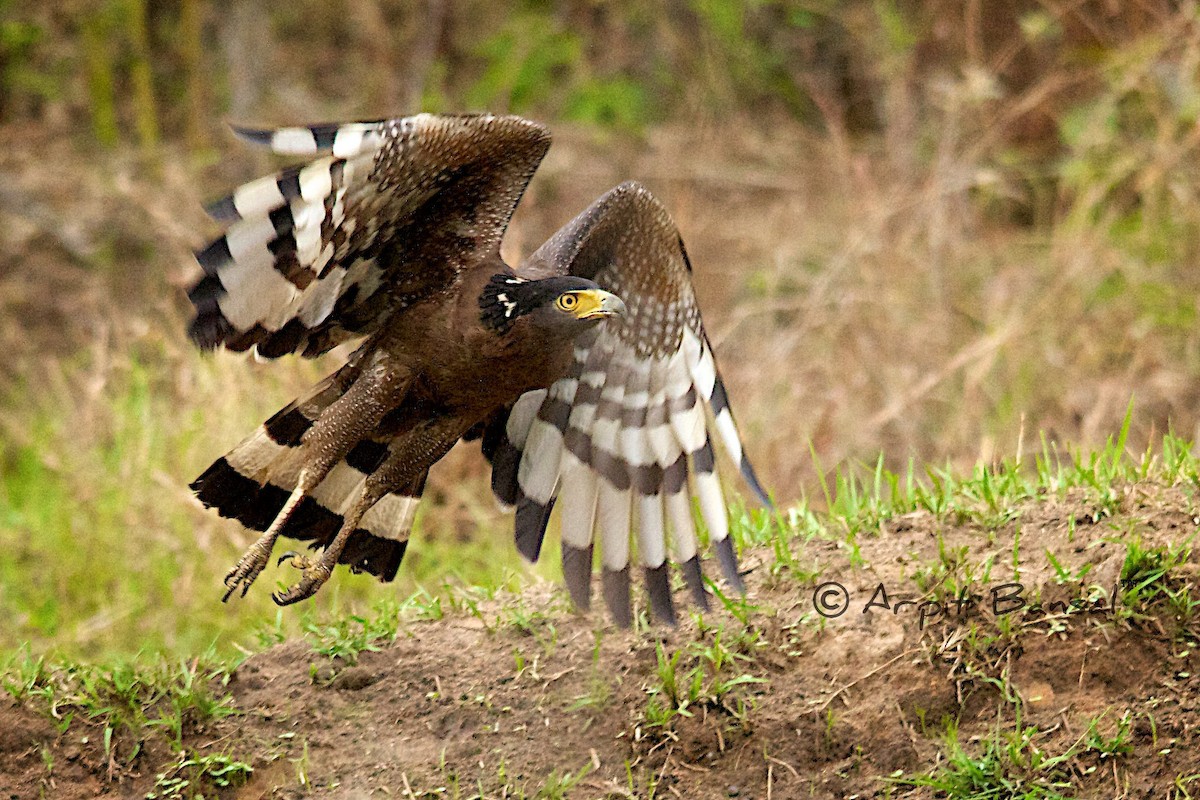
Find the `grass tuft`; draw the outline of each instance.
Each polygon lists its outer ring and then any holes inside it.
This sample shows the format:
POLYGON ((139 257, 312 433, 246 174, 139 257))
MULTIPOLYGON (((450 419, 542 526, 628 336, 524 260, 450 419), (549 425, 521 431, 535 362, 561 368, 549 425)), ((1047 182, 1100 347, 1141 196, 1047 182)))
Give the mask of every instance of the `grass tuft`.
POLYGON ((940 764, 930 771, 912 776, 892 776, 889 780, 905 785, 930 788, 949 800, 1067 800, 1061 790, 1070 788, 1068 764, 1073 754, 1069 752, 1052 755, 1038 745, 1040 733, 1036 727, 1018 725, 1014 731, 997 731, 983 742, 981 753, 973 755, 974 748, 966 748, 959 739, 957 724, 951 721, 946 724, 940 764))
POLYGON ((105 755, 111 764, 133 762, 149 739, 161 737, 173 752, 182 752, 184 735, 210 722, 238 713, 224 687, 235 664, 221 661, 211 651, 189 662, 150 658, 119 661, 105 666, 49 661, 24 649, 0 666, 0 686, 17 701, 41 711, 52 720, 61 732, 82 728, 85 736, 101 736, 105 755))

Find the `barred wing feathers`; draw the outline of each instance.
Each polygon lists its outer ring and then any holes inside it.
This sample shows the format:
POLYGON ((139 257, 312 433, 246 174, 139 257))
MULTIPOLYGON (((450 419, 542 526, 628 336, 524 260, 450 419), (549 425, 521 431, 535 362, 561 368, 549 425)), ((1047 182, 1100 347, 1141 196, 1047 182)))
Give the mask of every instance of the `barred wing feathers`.
POLYGON ((516 506, 516 537, 519 550, 533 561, 537 559, 553 504, 562 508, 563 570, 569 591, 578 607, 588 608, 594 545, 599 541, 603 568, 602 589, 607 606, 619 624, 630 625, 630 542, 634 537, 656 619, 675 622, 667 560, 677 562, 696 605, 708 608, 691 505, 694 496, 728 584, 743 592, 711 440, 715 434, 757 497, 770 503, 745 455, 694 296, 688 259, 678 232, 664 207, 642 186, 628 182, 608 192, 533 254, 522 268, 532 274, 558 272, 590 278, 623 298, 629 311, 621 320, 611 320, 577 345, 571 370, 548 389, 522 395, 484 447, 493 460, 493 487, 499 499, 516 506))
POLYGON ((314 357, 345 340, 373 332, 387 316, 450 286, 459 273, 496 251, 516 205, 550 144, 546 129, 521 118, 485 115, 441 116, 423 115, 389 120, 264 131, 235 128, 239 136, 283 154, 319 156, 312 161, 248 183, 209 207, 211 217, 228 225, 225 233, 196 254, 205 275, 188 292, 197 312, 189 332, 202 348, 250 349, 270 358, 294 352, 314 357))

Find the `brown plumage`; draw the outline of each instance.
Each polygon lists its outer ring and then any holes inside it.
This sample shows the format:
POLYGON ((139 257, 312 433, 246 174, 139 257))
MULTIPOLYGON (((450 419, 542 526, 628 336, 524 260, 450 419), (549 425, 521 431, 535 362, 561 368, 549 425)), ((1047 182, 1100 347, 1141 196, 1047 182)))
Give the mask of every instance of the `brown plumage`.
POLYGON ((202 503, 263 533, 226 577, 227 597, 240 587, 243 595, 268 561, 278 536, 309 541, 320 557, 284 556, 303 571, 297 584, 274 598, 282 605, 312 596, 340 562, 391 581, 399 566, 428 469, 460 439, 481 439, 498 499, 516 507, 516 546, 536 560, 555 500, 563 509, 563 567, 575 603, 589 606, 594 540, 600 540, 604 597, 618 623, 630 624, 629 569, 633 534, 656 617, 672 623, 675 616, 667 572, 668 546, 699 605, 706 607, 691 500, 695 496, 727 581, 742 590, 708 431, 710 425, 757 495, 768 501, 745 457, 695 302, 684 244, 664 208, 641 186, 628 182, 608 192, 513 270, 499 258, 499 244, 516 204, 550 143, 545 128, 517 117, 421 115, 375 122, 238 133, 283 153, 319 156, 309 163, 245 185, 209 209, 216 219, 230 223, 225 234, 196 255, 205 273, 189 293, 197 312, 189 333, 200 347, 315 356, 356 337, 364 340, 342 368, 279 412, 191 484, 202 503))

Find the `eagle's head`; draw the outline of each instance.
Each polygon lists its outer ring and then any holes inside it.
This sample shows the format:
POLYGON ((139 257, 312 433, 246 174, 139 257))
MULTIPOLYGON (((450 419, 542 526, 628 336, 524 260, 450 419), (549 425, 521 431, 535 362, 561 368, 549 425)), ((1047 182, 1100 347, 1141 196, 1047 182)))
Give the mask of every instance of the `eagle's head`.
POLYGON ((568 336, 587 330, 606 318, 625 313, 625 303, 616 295, 602 289, 592 280, 571 276, 554 277, 532 281, 512 274, 497 274, 492 277, 479 297, 482 321, 484 325, 500 333, 505 333, 518 318, 527 317, 535 326, 561 330, 568 336))

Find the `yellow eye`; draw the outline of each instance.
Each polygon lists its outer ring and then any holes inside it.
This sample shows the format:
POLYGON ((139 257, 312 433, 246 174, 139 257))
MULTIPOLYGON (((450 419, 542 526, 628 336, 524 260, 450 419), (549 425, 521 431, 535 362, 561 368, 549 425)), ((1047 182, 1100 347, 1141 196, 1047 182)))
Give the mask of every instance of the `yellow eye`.
POLYGON ((578 298, 573 294, 569 293, 561 295, 557 300, 556 303, 559 308, 564 311, 572 311, 578 304, 578 298))

